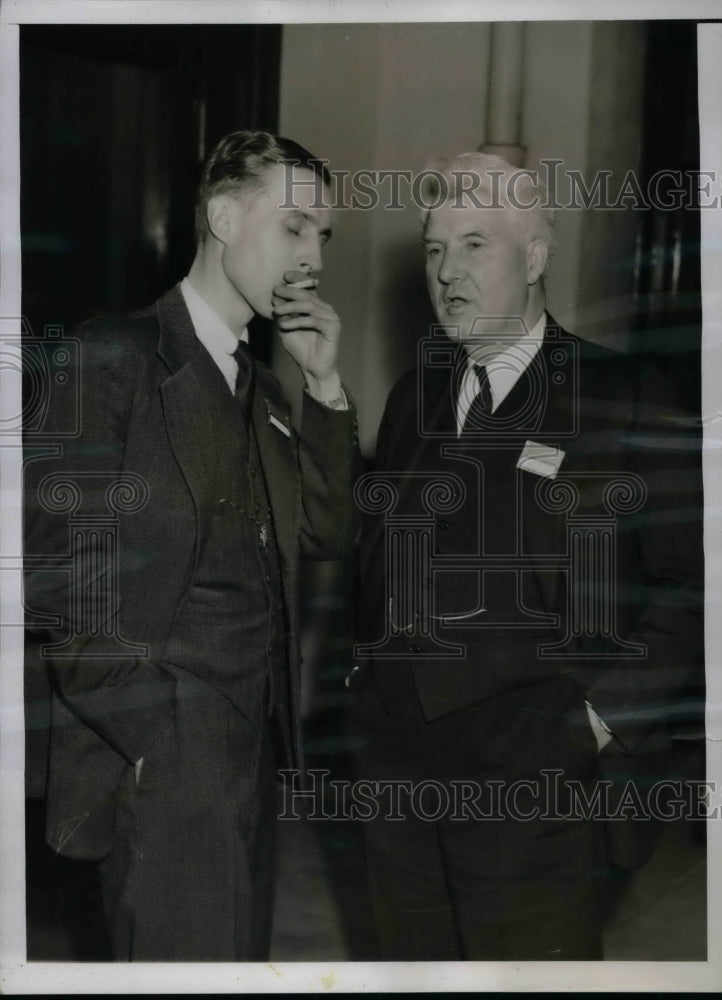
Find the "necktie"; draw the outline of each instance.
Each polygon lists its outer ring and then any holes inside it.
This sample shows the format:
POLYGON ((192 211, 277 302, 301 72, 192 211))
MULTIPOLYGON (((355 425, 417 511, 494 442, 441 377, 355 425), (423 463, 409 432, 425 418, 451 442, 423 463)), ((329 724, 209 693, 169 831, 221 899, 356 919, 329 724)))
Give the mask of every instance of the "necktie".
POLYGON ((235 396, 243 413, 246 425, 250 424, 255 382, 255 368, 253 356, 247 343, 240 339, 238 345, 233 354, 238 366, 235 387, 235 396))
POLYGON ((486 366, 481 364, 474 364, 474 368, 479 384, 479 390, 472 403, 463 426, 462 433, 477 432, 489 429, 489 418, 492 412, 493 400, 489 378, 486 366))

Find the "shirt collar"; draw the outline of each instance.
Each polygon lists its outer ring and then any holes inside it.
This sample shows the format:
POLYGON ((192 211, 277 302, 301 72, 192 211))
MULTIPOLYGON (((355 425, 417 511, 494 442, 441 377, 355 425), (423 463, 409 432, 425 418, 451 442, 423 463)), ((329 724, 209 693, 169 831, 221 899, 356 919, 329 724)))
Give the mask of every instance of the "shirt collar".
POLYGON ((512 359, 517 359, 517 363, 524 364, 518 372, 519 376, 532 360, 541 345, 547 320, 547 315, 544 309, 538 320, 530 330, 526 331, 517 339, 487 359, 484 356, 483 348, 476 357, 467 356, 468 368, 473 369, 474 365, 480 363, 485 364, 488 370, 506 368, 512 359), (528 356, 528 361, 523 362, 528 356))
POLYGON ((238 339, 248 342, 248 329, 244 329, 239 338, 232 331, 212 307, 196 290, 186 276, 181 282, 180 287, 188 309, 197 336, 212 356, 216 357, 220 354, 232 355, 238 344, 238 339))
MULTIPOLYGON (((535 357, 542 345, 547 319, 546 311, 542 311, 540 318, 535 325, 514 343, 497 354, 486 364, 493 405, 492 412, 498 408, 535 357)), ((483 358, 475 358, 467 357, 467 367, 457 404, 457 433, 460 434, 473 399, 479 391, 479 384, 474 364, 484 363, 483 358)))

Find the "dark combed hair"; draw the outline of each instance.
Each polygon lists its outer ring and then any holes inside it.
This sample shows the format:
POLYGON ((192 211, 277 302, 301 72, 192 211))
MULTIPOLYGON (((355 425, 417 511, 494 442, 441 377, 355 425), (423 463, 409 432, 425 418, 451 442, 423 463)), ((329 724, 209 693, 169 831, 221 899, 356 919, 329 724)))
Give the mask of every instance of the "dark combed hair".
POLYGON ((275 136, 265 131, 241 130, 229 134, 219 141, 206 161, 199 185, 195 213, 196 240, 201 243, 208 233, 206 210, 209 199, 217 195, 261 186, 263 173, 270 165, 279 164, 310 170, 327 185, 331 185, 331 178, 325 163, 314 156, 306 149, 292 140, 275 136))

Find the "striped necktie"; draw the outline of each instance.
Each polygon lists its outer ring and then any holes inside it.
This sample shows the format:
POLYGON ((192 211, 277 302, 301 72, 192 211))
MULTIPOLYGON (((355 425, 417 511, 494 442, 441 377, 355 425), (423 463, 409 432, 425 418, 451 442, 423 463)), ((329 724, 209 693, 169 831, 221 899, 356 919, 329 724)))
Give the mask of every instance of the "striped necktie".
POLYGON ((479 384, 479 389, 467 414, 461 434, 484 431, 489 428, 489 418, 492 412, 493 400, 489 378, 486 366, 482 364, 474 364, 474 368, 479 384))

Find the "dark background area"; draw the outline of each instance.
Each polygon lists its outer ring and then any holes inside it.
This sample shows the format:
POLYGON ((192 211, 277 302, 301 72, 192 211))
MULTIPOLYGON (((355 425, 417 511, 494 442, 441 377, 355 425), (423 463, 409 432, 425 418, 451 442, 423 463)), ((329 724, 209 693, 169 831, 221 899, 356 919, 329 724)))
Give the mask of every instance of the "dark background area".
POLYGON ((21 213, 24 317, 37 335, 48 324, 71 330, 78 322, 102 313, 125 311, 146 306, 186 274, 194 254, 193 211, 196 187, 205 157, 224 134, 241 128, 277 129, 281 29, 277 26, 178 25, 22 26, 20 48, 21 161, 21 213))
MULTIPOLYGON (((700 212, 679 207, 670 211, 656 209, 637 213, 637 237, 632 279, 637 309, 632 351, 639 356, 650 355, 665 368, 672 381, 678 386, 684 402, 692 413, 699 413, 701 403, 700 368, 701 335, 700 212)), ((645 108, 641 174, 640 181, 644 190, 650 177, 660 171, 699 171, 700 165, 696 23, 659 21, 649 23, 645 81, 645 108)))

